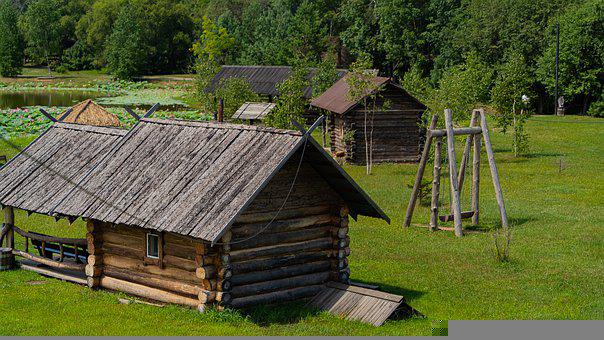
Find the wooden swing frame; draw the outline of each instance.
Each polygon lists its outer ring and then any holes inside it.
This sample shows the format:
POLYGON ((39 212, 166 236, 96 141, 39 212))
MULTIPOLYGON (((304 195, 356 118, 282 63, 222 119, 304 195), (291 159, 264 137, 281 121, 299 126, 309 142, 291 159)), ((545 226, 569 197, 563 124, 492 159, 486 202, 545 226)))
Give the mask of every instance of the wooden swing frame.
POLYGON ((404 222, 404 227, 409 227, 414 209, 433 140, 435 145, 430 222, 429 229, 433 231, 438 230, 438 221, 447 222, 453 220, 455 235, 459 237, 463 236, 462 220, 471 218, 473 227, 478 225, 479 219, 480 154, 483 140, 487 155, 497 201, 501 217, 502 227, 508 229, 507 215, 498 173, 485 114, 483 109, 473 110, 469 128, 453 128, 452 110, 446 108, 444 112, 445 120, 445 129, 436 130, 438 115, 433 116, 426 135, 427 136, 404 222), (449 161, 449 169, 451 196, 451 214, 442 216, 439 215, 439 197, 442 149, 442 137, 447 137, 447 154, 449 161), (468 166, 470 151, 473 151, 473 161, 471 199, 471 211, 461 212, 460 195, 464 181, 466 167, 468 166), (455 150, 455 135, 467 135, 459 171, 457 171, 457 166, 455 150), (476 125, 480 119, 480 126, 476 125))

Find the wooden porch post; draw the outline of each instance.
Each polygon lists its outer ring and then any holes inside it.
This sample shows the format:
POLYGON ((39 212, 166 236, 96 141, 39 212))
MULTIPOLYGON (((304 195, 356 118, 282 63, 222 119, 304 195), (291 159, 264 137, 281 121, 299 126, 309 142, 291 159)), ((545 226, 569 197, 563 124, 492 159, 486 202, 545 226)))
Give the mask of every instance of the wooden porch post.
POLYGON ((7 226, 9 228, 6 235, 6 247, 15 249, 14 248, 14 231, 13 227, 15 222, 14 211, 13 207, 7 206, 3 208, 4 214, 4 222, 7 226))

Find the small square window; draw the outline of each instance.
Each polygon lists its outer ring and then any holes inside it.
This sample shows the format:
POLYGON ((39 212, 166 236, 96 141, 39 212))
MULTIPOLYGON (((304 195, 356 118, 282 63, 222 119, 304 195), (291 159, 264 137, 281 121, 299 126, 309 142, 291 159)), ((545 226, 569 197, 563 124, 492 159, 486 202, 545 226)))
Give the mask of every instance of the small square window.
POLYGON ((158 259, 159 257, 159 235, 149 233, 148 235, 147 233, 147 257, 149 258, 158 259))

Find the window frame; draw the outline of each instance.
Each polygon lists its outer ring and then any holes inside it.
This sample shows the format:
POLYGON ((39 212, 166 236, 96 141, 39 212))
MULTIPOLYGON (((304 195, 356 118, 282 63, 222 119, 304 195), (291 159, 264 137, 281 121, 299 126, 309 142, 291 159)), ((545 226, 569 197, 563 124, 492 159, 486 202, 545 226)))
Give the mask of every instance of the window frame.
POLYGON ((145 257, 149 259, 156 260, 160 260, 161 256, 161 238, 160 234, 152 233, 151 234, 150 232, 146 234, 146 250, 145 257), (156 242, 157 240, 157 256, 154 256, 150 255, 150 238, 155 237, 156 242))

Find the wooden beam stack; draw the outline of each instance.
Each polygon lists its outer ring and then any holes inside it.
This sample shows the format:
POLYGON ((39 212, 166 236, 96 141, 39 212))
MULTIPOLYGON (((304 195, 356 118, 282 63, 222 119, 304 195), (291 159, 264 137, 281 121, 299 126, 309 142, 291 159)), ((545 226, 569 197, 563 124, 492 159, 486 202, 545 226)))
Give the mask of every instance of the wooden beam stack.
POLYGON ((332 233, 334 249, 334 264, 336 276, 333 279, 340 282, 348 284, 349 283, 350 271, 347 258, 350 253, 350 239, 348 235, 349 225, 349 208, 345 206, 339 210, 339 219, 336 223, 336 227, 334 228, 332 233))
POLYGON ((95 289, 100 286, 100 281, 103 271, 102 236, 100 232, 100 228, 96 228, 94 220, 87 220, 87 233, 86 237, 88 242, 87 249, 89 254, 88 258, 88 262, 85 269, 88 285, 90 288, 95 289))

